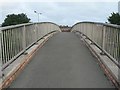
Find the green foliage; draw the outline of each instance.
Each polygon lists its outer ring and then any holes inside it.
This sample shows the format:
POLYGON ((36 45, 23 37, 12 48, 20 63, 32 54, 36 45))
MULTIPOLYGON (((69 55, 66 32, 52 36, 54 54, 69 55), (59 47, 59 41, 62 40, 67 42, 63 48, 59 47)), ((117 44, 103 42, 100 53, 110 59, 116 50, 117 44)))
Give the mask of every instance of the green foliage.
POLYGON ((23 13, 19 14, 13 14, 7 15, 3 23, 2 22, 2 26, 16 25, 17 24, 27 23, 31 20, 27 17, 27 15, 23 13))
POLYGON ((115 24, 120 25, 120 14, 118 13, 114 13, 114 12, 110 14, 112 15, 108 17, 108 21, 112 24, 115 24))

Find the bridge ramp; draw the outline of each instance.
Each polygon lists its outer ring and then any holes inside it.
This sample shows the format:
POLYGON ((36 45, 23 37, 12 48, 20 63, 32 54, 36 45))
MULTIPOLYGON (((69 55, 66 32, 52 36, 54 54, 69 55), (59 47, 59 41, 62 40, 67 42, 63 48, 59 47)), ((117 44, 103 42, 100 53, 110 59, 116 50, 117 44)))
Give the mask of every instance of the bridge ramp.
POLYGON ((62 32, 57 34, 47 41, 44 46, 40 49, 38 51, 32 59, 31 61, 26 67, 23 71, 18 77, 11 85, 10 88, 113 88, 113 86, 112 85, 104 75, 104 74, 97 63, 97 59, 93 56, 87 47, 74 33, 66 32, 62 32))

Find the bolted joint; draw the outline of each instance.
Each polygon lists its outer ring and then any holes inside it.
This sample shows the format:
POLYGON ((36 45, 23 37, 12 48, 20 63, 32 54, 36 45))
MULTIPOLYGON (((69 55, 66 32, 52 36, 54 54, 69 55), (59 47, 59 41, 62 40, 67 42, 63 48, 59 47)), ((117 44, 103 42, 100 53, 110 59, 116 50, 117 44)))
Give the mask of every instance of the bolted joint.
POLYGON ((25 55, 26 55, 29 53, 27 52, 22 53, 25 55))
POLYGON ((99 54, 102 55, 106 55, 103 51, 99 54))
POLYGON ((93 42, 89 43, 92 45, 95 45, 95 43, 93 42))

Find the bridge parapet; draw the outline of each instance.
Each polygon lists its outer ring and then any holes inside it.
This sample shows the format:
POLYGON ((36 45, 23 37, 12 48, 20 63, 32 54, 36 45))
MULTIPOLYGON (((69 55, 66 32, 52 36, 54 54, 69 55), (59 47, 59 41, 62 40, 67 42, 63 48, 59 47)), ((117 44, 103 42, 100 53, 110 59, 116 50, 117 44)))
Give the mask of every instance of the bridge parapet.
POLYGON ((91 40, 104 51, 113 59, 114 59, 117 64, 116 60, 117 61, 119 61, 120 57, 120 26, 116 25, 108 24, 101 23, 89 22, 82 22, 75 24, 72 28, 71 30, 74 31, 79 31, 83 34, 85 35, 91 40))
POLYGON ((56 24, 51 22, 42 22, 40 23, 29 23, 17 25, 9 26, 0 28, 0 59, 2 60, 0 60, 2 64, 2 71, 5 68, 11 63, 18 57, 22 54, 30 47, 45 36, 50 33, 55 32, 61 31, 59 27, 60 26, 56 24))
MULTIPOLYGON (((79 32, 82 37, 87 41, 87 44, 90 41, 90 42, 89 45, 93 50, 93 48, 92 44, 93 45, 97 46, 98 49, 100 49, 100 54, 99 56, 98 50, 96 50, 96 51, 98 55, 99 59, 102 59, 102 63, 107 67, 108 71, 112 72, 113 78, 114 76, 116 81, 117 79, 117 83, 118 81, 120 86, 120 84, 119 79, 120 81, 120 74, 119 76, 120 72, 119 73, 120 69, 120 62, 119 64, 120 60, 120 27, 119 25, 107 24, 102 23, 88 22, 80 22, 76 24, 72 27, 71 31, 74 32, 79 32), (104 55, 102 58, 100 55, 104 55), (87 40, 89 40, 88 42, 87 40)), ((114 83, 114 80, 113 81, 114 83)))

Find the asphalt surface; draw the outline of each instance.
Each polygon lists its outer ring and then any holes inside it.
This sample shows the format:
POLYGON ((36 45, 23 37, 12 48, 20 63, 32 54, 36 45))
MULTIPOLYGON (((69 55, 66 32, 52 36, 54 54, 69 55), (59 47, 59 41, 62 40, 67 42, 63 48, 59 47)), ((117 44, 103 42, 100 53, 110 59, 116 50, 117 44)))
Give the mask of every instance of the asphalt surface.
POLYGON ((89 50, 80 39, 75 34, 71 33, 66 33, 62 32, 58 34, 57 34, 47 41, 44 46, 40 49, 38 51, 35 55, 31 61, 26 67, 16 80, 11 84, 10 88, 110 88, 114 87, 112 85, 107 79, 104 75, 97 62, 96 58, 94 57, 93 56, 89 50))

